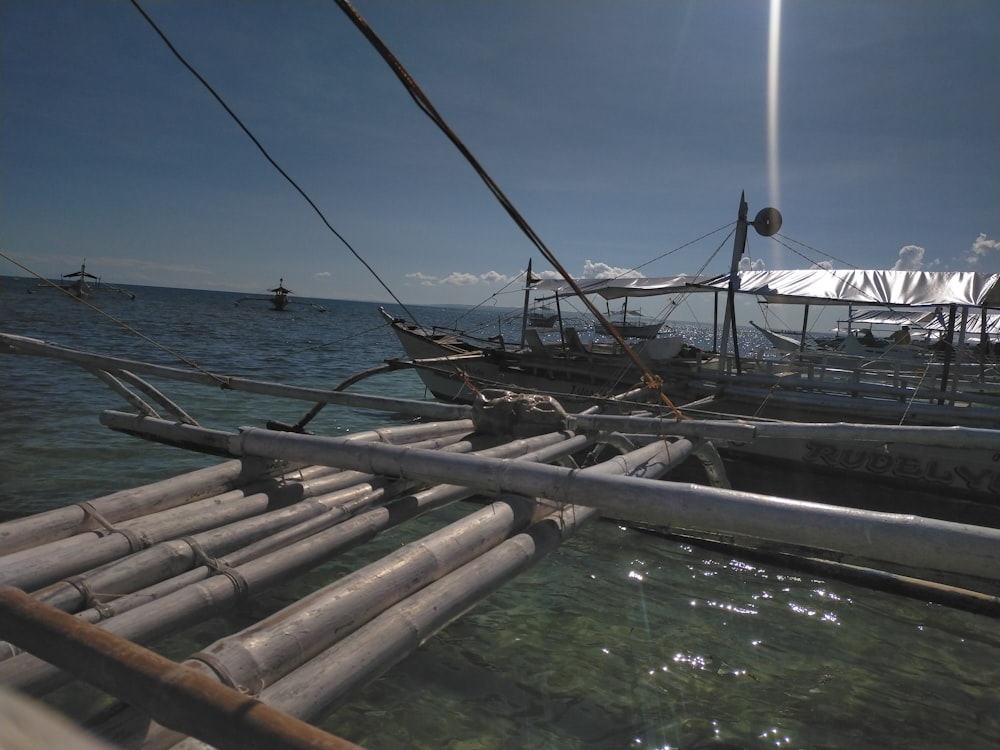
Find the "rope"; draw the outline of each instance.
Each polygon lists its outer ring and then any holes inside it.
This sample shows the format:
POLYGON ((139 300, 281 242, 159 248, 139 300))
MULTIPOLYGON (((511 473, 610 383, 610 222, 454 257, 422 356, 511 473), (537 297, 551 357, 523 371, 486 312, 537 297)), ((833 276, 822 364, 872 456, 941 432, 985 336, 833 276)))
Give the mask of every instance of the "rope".
POLYGON ((77 576, 65 580, 65 582, 71 585, 79 591, 83 597, 84 609, 94 609, 99 615, 101 620, 107 620, 114 616, 115 612, 113 608, 99 598, 106 597, 111 595, 101 594, 94 592, 83 576, 77 576))
POLYGON ((194 562, 196 567, 205 566, 216 574, 223 575, 230 579, 239 599, 245 599, 249 592, 249 585, 244 577, 234 568, 230 566, 220 559, 209 555, 194 537, 184 536, 179 539, 188 544, 194 554, 194 562))
POLYGON ((137 552, 149 546, 144 537, 127 528, 120 528, 113 525, 92 505, 90 501, 84 501, 75 504, 84 512, 85 516, 97 522, 107 533, 101 533, 99 529, 94 531, 101 537, 116 533, 121 535, 128 541, 131 553, 137 552))

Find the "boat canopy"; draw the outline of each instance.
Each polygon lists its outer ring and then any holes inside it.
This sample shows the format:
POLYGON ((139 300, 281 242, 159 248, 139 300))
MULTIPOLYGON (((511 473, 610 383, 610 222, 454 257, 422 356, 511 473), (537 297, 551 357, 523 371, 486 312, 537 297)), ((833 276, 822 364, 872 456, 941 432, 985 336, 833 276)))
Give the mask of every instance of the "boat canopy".
MULTIPOLYGON (((899 326, 903 325, 935 332, 945 332, 948 326, 945 311, 935 307, 935 311, 917 310, 890 310, 874 309, 857 312, 850 318, 852 326, 862 324, 899 326)), ((980 313, 969 312, 966 321, 966 329, 970 331, 981 331, 984 316, 980 313)), ((1000 333, 1000 313, 987 313, 986 318, 986 332, 992 334, 1000 333)))
MULTIPOLYGON (((972 272, 933 272, 917 271, 805 269, 801 270, 742 271, 737 274, 735 291, 760 297, 770 303, 917 307, 950 305, 1000 308, 1000 274, 972 272)), ((729 275, 709 276, 678 275, 671 277, 577 279, 577 283, 585 294, 597 294, 606 299, 711 291, 728 291, 729 275)), ((562 279, 546 279, 537 283, 533 289, 560 295, 575 294, 569 284, 562 279)))
MULTIPOLYGON (((943 306, 950 305, 1000 308, 1000 274, 969 272, 928 272, 918 271, 809 269, 748 272, 739 272, 736 291, 761 297, 769 303, 867 305, 891 307, 943 306)), ((719 279, 710 285, 721 291, 727 288, 729 279, 719 279)))
MULTIPOLYGON (((585 294, 595 294, 609 300, 614 299, 710 291, 717 291, 707 285, 719 280, 728 282, 728 276, 707 276, 679 275, 668 277, 614 278, 600 278, 574 279, 575 282, 585 294)), ((544 279, 532 286, 535 291, 545 291, 561 296, 576 295, 571 286, 564 279, 544 279)))

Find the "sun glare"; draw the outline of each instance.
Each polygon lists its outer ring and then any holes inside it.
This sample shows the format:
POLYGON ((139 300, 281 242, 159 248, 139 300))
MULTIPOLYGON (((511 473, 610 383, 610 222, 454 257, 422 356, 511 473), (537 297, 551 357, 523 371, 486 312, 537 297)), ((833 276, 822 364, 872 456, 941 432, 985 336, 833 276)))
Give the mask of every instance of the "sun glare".
POLYGON ((770 205, 780 208, 779 179, 779 160, 778 156, 779 132, 778 120, 779 116, 779 68, 780 52, 781 0, 771 0, 770 5, 768 58, 767 89, 768 173, 770 196, 770 205))

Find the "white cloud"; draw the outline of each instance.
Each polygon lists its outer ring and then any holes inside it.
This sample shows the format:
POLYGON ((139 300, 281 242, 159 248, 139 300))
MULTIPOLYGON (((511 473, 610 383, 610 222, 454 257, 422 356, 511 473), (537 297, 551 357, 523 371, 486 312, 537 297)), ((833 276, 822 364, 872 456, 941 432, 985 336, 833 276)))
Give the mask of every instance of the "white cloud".
POLYGON ((993 265, 995 271, 996 263, 1000 262, 1000 241, 988 239, 985 233, 980 233, 973 243, 965 260, 971 265, 977 265, 982 259, 990 262, 990 258, 994 258, 993 265))
POLYGON ((423 286, 434 286, 438 281, 436 277, 427 275, 419 272, 405 274, 406 278, 419 282, 423 286))
POLYGON ((745 256, 740 259, 738 267, 740 271, 761 271, 766 270, 764 260, 759 258, 757 259, 752 259, 746 256, 745 256))
POLYGON ((493 270, 481 275, 480 278, 483 282, 490 284, 498 284, 507 283, 512 278, 493 270))
POLYGON ((829 270, 833 270, 833 262, 828 260, 826 261, 820 261, 813 264, 812 268, 818 269, 829 270))
POLYGON ((615 267, 602 262, 595 262, 588 259, 585 261, 583 274, 580 278, 643 278, 643 274, 638 271, 626 268, 615 267))
POLYGON ((900 249, 898 259, 891 270, 904 271, 917 271, 922 268, 925 249, 921 247, 913 245, 907 245, 900 249))
POLYGON ((319 279, 323 279, 331 277, 331 272, 327 271, 322 271, 314 274, 314 278, 319 279))
POLYGON ((475 274, 459 272, 453 272, 439 282, 448 285, 465 286, 475 284, 480 281, 480 277, 475 274))
POLYGON ((457 286, 469 286, 481 283, 491 285, 504 284, 517 277, 511 277, 492 270, 482 274, 477 274, 466 272, 452 272, 445 277, 439 277, 419 272, 413 272, 405 274, 405 278, 418 282, 423 286, 436 286, 440 285, 457 286))

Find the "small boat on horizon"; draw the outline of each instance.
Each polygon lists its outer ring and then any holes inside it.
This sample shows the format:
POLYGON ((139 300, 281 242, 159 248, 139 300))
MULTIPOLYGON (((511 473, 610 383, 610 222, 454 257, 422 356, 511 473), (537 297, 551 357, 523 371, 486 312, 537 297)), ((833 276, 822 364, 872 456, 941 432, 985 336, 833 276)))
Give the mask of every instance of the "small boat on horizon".
MULTIPOLYGON (((245 297, 241 298, 235 302, 235 306, 239 306, 242 302, 249 301, 257 301, 270 302, 274 310, 280 312, 285 311, 293 301, 289 299, 289 295, 294 293, 290 289, 286 288, 283 283, 283 278, 280 278, 277 286, 267 290, 271 295, 269 298, 257 297, 245 297)), ((320 312, 325 312, 325 308, 320 305, 309 302, 308 305, 320 312)))
MULTIPOLYGON (((56 286, 76 299, 84 300, 90 298, 94 292, 107 291, 121 294, 133 300, 135 299, 135 294, 131 292, 103 282, 100 277, 91 273, 86 270, 86 261, 84 260, 79 271, 63 274, 56 286)), ((37 285, 44 288, 54 285, 48 283, 37 285)), ((29 292, 34 291, 29 288, 29 292)))

